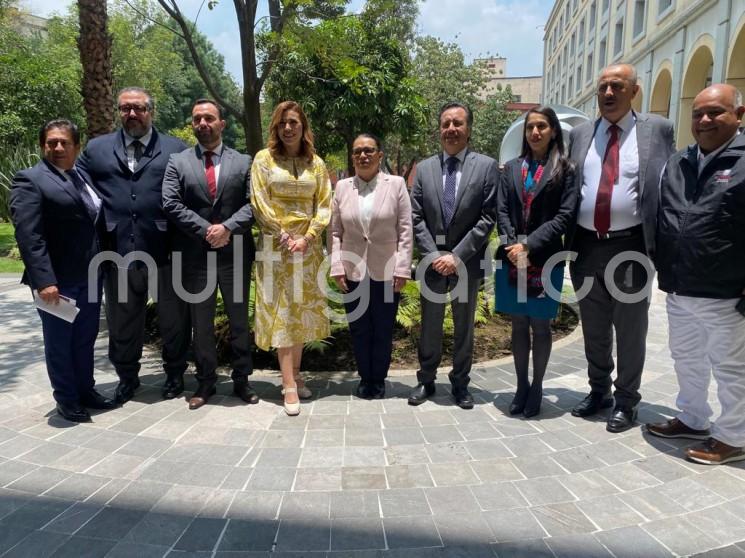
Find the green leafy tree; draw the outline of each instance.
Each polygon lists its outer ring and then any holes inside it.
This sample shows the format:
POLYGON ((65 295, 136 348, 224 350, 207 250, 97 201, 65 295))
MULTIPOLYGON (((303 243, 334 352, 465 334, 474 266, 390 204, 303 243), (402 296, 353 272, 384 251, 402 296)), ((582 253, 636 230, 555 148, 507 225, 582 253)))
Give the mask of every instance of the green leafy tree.
POLYGON ((514 97, 509 86, 503 90, 499 90, 484 101, 478 104, 474 112, 474 129, 471 144, 475 150, 495 158, 499 159, 499 150, 505 133, 514 120, 519 116, 520 112, 507 110, 506 105, 514 101, 514 97))

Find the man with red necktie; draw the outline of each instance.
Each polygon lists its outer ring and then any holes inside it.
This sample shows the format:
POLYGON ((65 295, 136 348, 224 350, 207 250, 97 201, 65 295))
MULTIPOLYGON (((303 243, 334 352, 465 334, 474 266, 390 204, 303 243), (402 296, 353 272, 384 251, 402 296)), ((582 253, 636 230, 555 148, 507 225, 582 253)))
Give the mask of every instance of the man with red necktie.
POLYGON ((251 229, 253 215, 249 205, 251 157, 223 145, 222 134, 226 124, 220 107, 210 99, 198 99, 192 107, 192 127, 199 144, 171 157, 166 170, 163 185, 163 205, 166 215, 182 233, 175 241, 175 247, 182 255, 183 284, 186 291, 195 300, 189 300, 194 333, 194 348, 198 386, 189 403, 189 409, 196 409, 204 405, 217 389, 217 354, 214 326, 218 285, 229 322, 232 359, 233 394, 248 403, 258 403, 258 396, 247 380, 252 371, 251 347, 248 324, 248 293, 251 266, 255 252, 251 229))
POLYGON ((577 168, 576 176, 581 194, 576 226, 570 234, 570 245, 576 256, 570 267, 573 284, 578 294, 591 392, 572 411, 573 416, 586 417, 613 406, 607 425, 608 432, 623 432, 634 425, 640 398, 639 389, 645 357, 649 299, 653 269, 649 259, 653 256, 659 178, 665 163, 674 150, 673 124, 658 115, 638 113, 632 110, 632 101, 639 91, 635 68, 628 64, 615 64, 603 69, 598 82, 597 95, 600 118, 573 128, 570 137, 570 156, 577 168), (615 382, 610 378, 615 366, 612 355, 614 330, 616 338, 618 367, 615 382))

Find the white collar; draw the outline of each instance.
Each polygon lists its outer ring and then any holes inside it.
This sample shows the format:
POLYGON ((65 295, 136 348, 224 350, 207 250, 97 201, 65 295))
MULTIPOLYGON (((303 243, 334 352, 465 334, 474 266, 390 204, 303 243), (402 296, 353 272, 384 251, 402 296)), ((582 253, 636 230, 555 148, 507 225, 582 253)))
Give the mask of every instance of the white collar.
POLYGON ((200 143, 197 144, 200 150, 200 153, 205 153, 206 151, 210 151, 214 154, 221 158, 223 150, 224 147, 222 142, 220 142, 220 143, 215 149, 211 149, 211 150, 206 148, 200 143))
MULTIPOLYGON (((633 110, 629 110, 619 121, 614 124, 621 129, 621 134, 630 130, 633 126, 636 120, 636 116, 633 110)), ((602 117, 600 122, 598 131, 607 132, 608 130, 613 124, 604 117, 602 117)))
POLYGON ((442 161, 445 162, 452 156, 456 157, 461 164, 462 165, 465 159, 465 156, 468 149, 468 147, 465 148, 455 155, 449 155, 447 152, 443 151, 442 154, 442 161))

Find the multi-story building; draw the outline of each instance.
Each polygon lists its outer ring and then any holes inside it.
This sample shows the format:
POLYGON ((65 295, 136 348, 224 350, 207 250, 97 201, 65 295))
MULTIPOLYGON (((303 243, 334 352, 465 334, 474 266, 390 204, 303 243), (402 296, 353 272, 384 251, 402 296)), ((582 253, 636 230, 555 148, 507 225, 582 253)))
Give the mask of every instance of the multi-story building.
POLYGON ((656 113, 669 118, 675 123, 677 146, 683 146, 694 141, 690 130, 692 101, 696 94, 711 83, 725 82, 733 84, 745 93, 745 0, 557 0, 547 22, 544 38, 544 73, 543 102, 567 104, 592 116, 597 113, 596 92, 597 76, 602 68, 614 62, 629 62, 637 68, 641 90, 634 103, 635 110, 656 113))
POLYGON ((475 59, 474 63, 483 65, 486 73, 486 82, 484 87, 480 93, 480 97, 484 99, 493 94, 499 89, 505 90, 509 85, 517 103, 539 104, 542 90, 542 76, 507 77, 507 59, 502 57, 492 57, 484 59, 475 59))

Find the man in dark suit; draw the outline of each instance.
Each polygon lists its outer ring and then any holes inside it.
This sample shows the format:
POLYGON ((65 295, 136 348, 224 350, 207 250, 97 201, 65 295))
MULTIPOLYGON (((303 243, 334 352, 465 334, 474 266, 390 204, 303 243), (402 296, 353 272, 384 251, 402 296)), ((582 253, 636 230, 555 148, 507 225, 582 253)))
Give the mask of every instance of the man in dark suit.
POLYGON ((612 356, 613 330, 616 335, 618 367, 615 383, 615 406, 608 420, 607 431, 622 432, 632 427, 636 418, 642 370, 644 365, 649 303, 653 270, 649 258, 653 256, 659 179, 665 163, 675 149, 672 122, 658 116, 633 112, 631 104, 639 90, 635 68, 627 64, 616 64, 603 69, 599 79, 597 93, 600 118, 574 128, 570 135, 570 157, 577 166, 576 176, 581 195, 576 226, 571 235, 571 249, 577 253, 570 271, 575 290, 579 292, 583 284, 592 285, 579 301, 591 393, 571 411, 574 416, 584 417, 596 414, 599 410, 613 406, 611 373, 615 367, 612 356), (613 280, 606 283, 606 270, 614 267, 613 280))
POLYGON ((422 327, 418 353, 420 365, 417 375, 418 383, 409 396, 408 404, 419 405, 435 392, 434 382, 442 354, 442 339, 446 292, 451 294, 454 327, 454 343, 453 368, 449 375, 456 404, 465 410, 473 407, 473 398, 467 389, 472 361, 474 319, 478 291, 483 272, 481 265, 489 236, 496 220, 496 195, 499 173, 496 161, 468 149, 473 119, 469 108, 459 103, 448 103, 442 107, 439 117, 439 130, 443 152, 418 163, 411 199, 415 238, 427 270, 419 275, 422 291, 421 301, 422 327))
POLYGON ((248 295, 251 265, 255 252, 251 230, 253 218, 249 203, 251 158, 223 145, 221 136, 225 126, 220 107, 212 100, 198 99, 192 107, 192 126, 199 145, 172 156, 166 169, 163 187, 163 207, 169 218, 183 232, 175 249, 183 254, 184 285, 190 296, 199 299, 190 301, 191 316, 194 329, 194 345, 199 386, 189 402, 190 409, 198 409, 215 393, 217 358, 214 324, 218 284, 229 321, 233 371, 234 393, 248 403, 258 403, 258 397, 248 381, 252 366, 248 321, 248 295), (218 279, 214 283, 214 270, 218 279))
POLYGON ((187 367, 186 356, 190 341, 189 307, 173 291, 170 261, 170 237, 167 219, 163 212, 161 191, 164 172, 170 155, 184 150, 187 146, 179 139, 160 133, 152 124, 154 106, 151 95, 141 88, 131 87, 121 91, 118 96, 118 105, 122 128, 112 133, 91 139, 78 162, 78 168, 101 193, 106 221, 105 247, 121 256, 135 259, 108 266, 104 276, 104 284, 109 335, 109 357, 120 379, 116 392, 117 400, 123 403, 132 398, 140 383, 138 375, 144 339, 145 313, 149 289, 157 286, 158 321, 163 344, 162 352, 163 366, 167 376, 162 394, 166 398, 177 397, 183 390, 183 374, 187 367), (158 267, 150 270, 144 261, 149 259, 158 267), (126 279, 120 291, 119 275, 126 279))
POLYGON ((75 422, 89 422, 91 418, 86 408, 110 409, 116 406, 114 401, 101 395, 94 389, 93 362, 94 343, 98 333, 100 306, 100 284, 96 271, 91 278, 88 273, 90 260, 99 252, 98 229, 102 223, 99 196, 77 173, 74 167, 80 148, 80 137, 77 127, 68 120, 53 120, 41 128, 39 139, 44 158, 33 167, 19 172, 13 179, 10 197, 10 206, 17 242, 25 267, 22 282, 29 285, 46 304, 60 304, 60 297, 74 299, 79 312, 72 323, 39 309, 42 323, 47 370, 53 389, 57 412, 66 419, 75 422), (92 291, 96 295, 89 300, 89 281, 93 281, 92 291))

